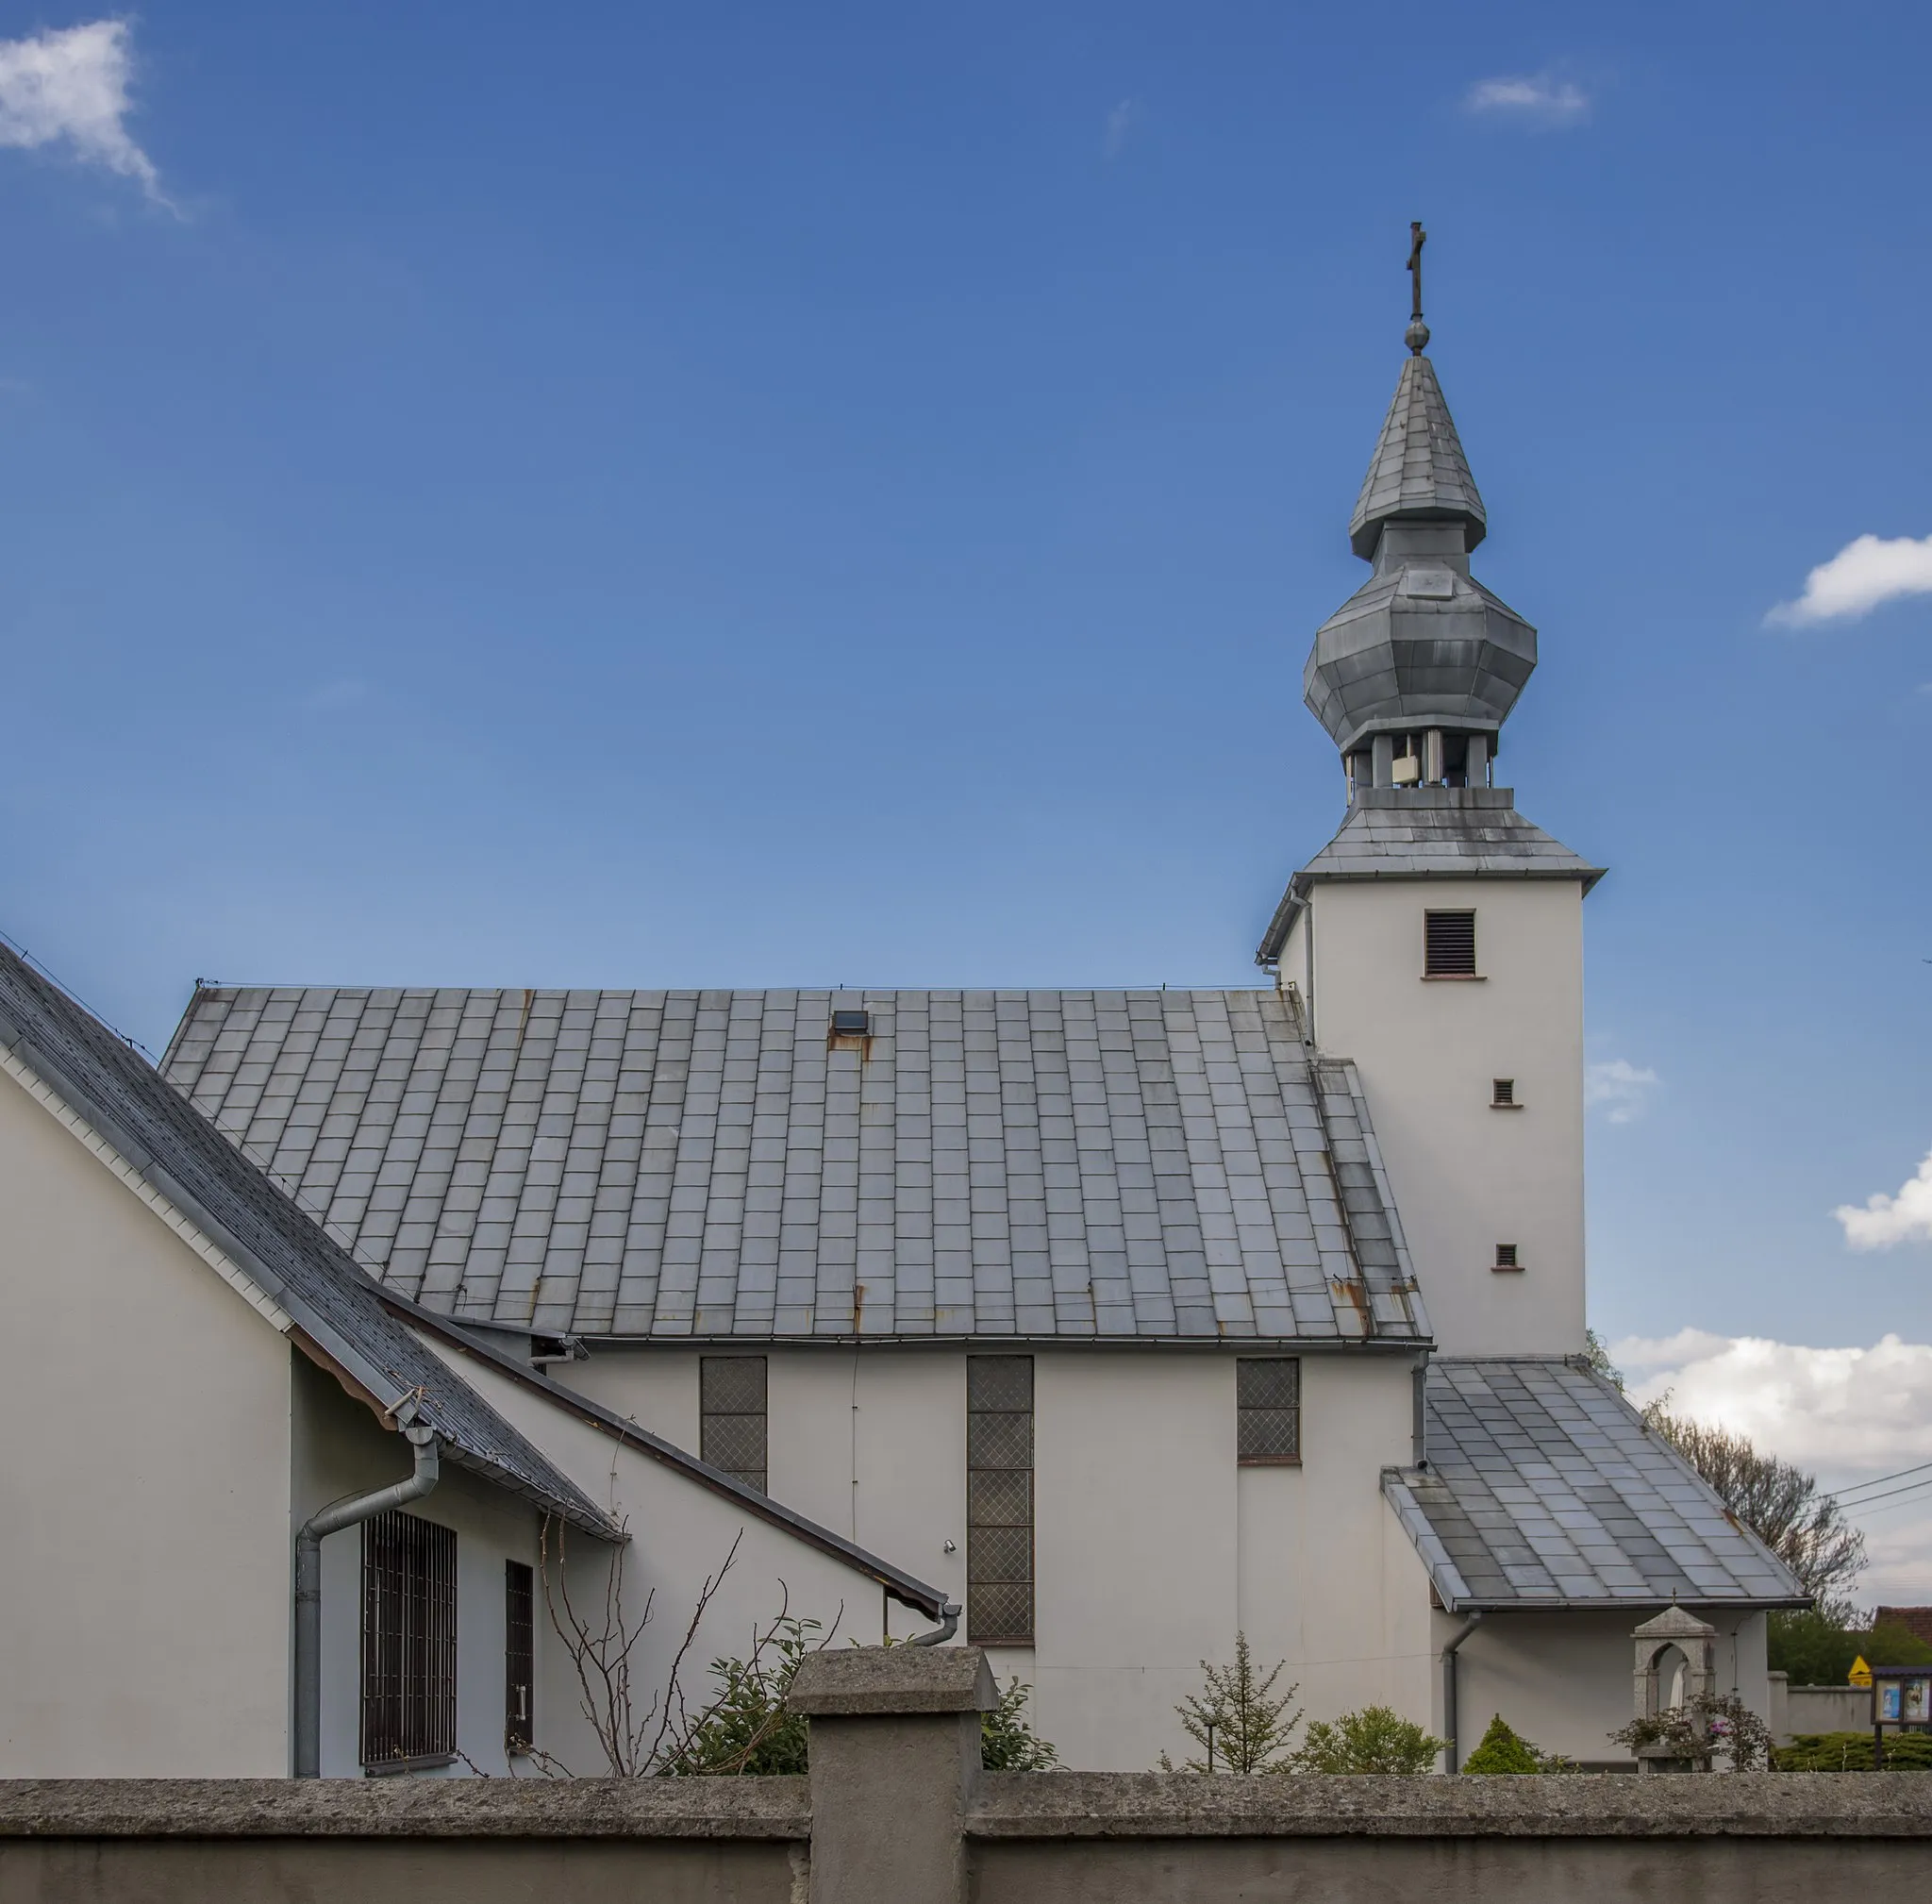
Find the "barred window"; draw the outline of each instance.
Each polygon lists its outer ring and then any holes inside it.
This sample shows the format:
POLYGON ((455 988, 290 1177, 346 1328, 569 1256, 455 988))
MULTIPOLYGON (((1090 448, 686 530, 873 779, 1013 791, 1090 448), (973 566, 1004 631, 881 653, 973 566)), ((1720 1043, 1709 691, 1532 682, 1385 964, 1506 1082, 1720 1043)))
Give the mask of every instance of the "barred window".
POLYGON ((767 1361, 762 1356, 708 1356, 700 1358, 701 1416, 701 1460, 761 1493, 768 1491, 767 1361))
POLYGON ((1289 1464, 1300 1461, 1300 1361, 1294 1358, 1238 1359, 1237 1364, 1238 1461, 1243 1464, 1289 1464))
POLYGON ((456 1536, 453 1530, 397 1510, 363 1522, 360 1740, 360 1762, 367 1767, 395 1767, 426 1761, 448 1762, 456 1751, 457 1640, 456 1536))
POLYGON ((1473 977, 1476 975, 1475 936, 1475 914, 1473 910, 1425 911, 1424 977, 1473 977))
POLYGON ((506 1750, 512 1754, 528 1752, 533 1741, 534 1609, 534 1579, 531 1566, 513 1561, 506 1561, 506 1750))
POLYGON ((1033 1359, 1026 1356, 969 1356, 967 1360, 968 1424, 967 1626, 970 1642, 983 1645, 1031 1645, 1034 1633, 1033 1359))

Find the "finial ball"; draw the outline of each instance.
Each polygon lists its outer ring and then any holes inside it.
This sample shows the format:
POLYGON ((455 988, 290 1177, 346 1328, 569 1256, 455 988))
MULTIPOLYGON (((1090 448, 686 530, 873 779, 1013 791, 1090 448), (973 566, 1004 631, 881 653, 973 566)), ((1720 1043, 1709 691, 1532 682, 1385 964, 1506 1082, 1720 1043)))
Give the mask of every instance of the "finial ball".
POLYGON ((1419 355, 1424 350, 1430 340, 1431 332, 1426 325, 1418 316, 1409 325, 1405 334, 1405 342, 1413 353, 1419 355))

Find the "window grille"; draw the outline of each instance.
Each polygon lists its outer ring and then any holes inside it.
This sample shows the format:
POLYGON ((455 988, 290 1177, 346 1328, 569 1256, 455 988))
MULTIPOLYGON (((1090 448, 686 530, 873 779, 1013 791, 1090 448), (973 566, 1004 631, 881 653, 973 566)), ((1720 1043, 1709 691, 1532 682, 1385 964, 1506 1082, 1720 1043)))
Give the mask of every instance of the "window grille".
POLYGON ((967 1360, 968 1411, 967 1627, 973 1644, 1031 1645, 1034 1631, 1033 1359, 1025 1356, 970 1356, 967 1360))
POLYGON ((701 1459, 761 1494, 768 1490, 767 1358, 752 1356, 708 1356, 700 1358, 701 1416, 701 1459))
POLYGON ((1476 973, 1475 944, 1475 915, 1474 911, 1425 911, 1425 977, 1474 977, 1476 973))
POLYGON ((512 1754, 528 1752, 533 1741, 534 1611, 534 1580, 532 1568, 524 1562, 506 1561, 506 1750, 512 1754))
POLYGON ((1238 1461, 1243 1464, 1289 1464, 1300 1461, 1300 1361, 1294 1358, 1238 1359, 1236 1365, 1237 1392, 1238 1461))
POLYGON ((1492 1108, 1516 1108, 1515 1082, 1514 1078, 1494 1078, 1492 1082, 1492 1108))
POLYGON ((1498 1243, 1495 1247, 1494 1268, 1498 1270, 1517 1270, 1523 1266, 1519 1260, 1519 1245, 1514 1243, 1498 1243))
POLYGON ((370 1767, 453 1756, 456 1748, 457 1646, 456 1534, 450 1529, 395 1510, 363 1522, 360 1762, 370 1767))

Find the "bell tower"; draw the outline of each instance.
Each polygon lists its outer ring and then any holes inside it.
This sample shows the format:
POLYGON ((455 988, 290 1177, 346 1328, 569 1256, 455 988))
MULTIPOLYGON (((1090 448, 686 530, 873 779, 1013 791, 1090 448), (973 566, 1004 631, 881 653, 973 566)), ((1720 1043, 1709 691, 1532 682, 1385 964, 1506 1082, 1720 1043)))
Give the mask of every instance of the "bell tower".
POLYGON ((1422 226, 1412 225, 1409 350, 1348 527, 1352 548, 1373 570, 1361 588, 1318 629, 1304 674, 1305 699, 1341 754, 1348 812, 1332 842, 1292 877, 1257 956, 1302 1001, 1310 1039, 1329 1054, 1354 1059, 1361 1075, 1435 1338, 1445 1354, 1569 1354, 1584 1349, 1582 900, 1602 873, 1523 817, 1494 774, 1503 728, 1537 662, 1537 631, 1471 575, 1470 554, 1487 536, 1487 515, 1430 359, 1421 300, 1422 226))

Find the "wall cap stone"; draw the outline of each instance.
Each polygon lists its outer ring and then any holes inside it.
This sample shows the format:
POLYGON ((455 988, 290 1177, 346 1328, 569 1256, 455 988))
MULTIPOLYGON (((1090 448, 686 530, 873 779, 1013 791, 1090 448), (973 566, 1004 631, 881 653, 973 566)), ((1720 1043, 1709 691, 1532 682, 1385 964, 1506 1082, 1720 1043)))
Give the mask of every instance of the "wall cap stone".
POLYGON ((999 1696, 981 1648, 900 1645, 834 1650, 827 1648, 808 1654, 800 1665, 787 1700, 788 1710, 811 1716, 844 1716, 981 1712, 995 1710, 999 1696))
POLYGON ((1636 1777, 1631 1775, 1353 1777, 1048 1772, 982 1776, 964 1823, 969 1838, 1013 1839, 1231 1837, 1629 1837, 1932 1838, 1932 1773, 1774 1773, 1636 1777))
POLYGON ((802 1777, 620 1779, 0 1779, 0 1837, 96 1838, 405 1837, 447 1838, 677 1838, 802 1841, 809 1838, 811 1816, 808 1780, 802 1777))

